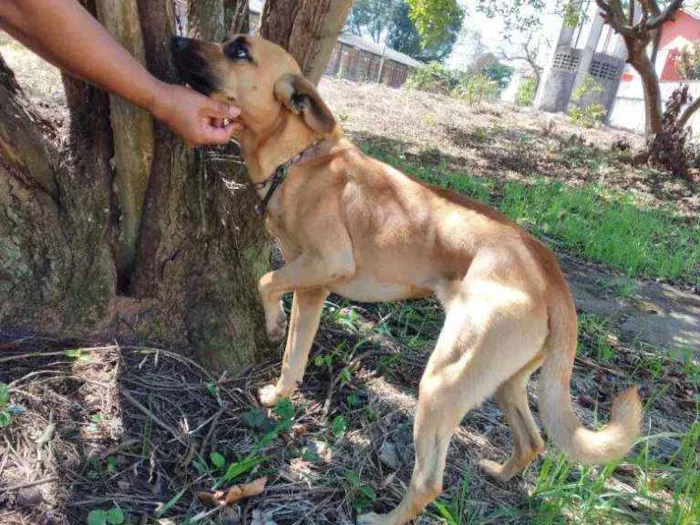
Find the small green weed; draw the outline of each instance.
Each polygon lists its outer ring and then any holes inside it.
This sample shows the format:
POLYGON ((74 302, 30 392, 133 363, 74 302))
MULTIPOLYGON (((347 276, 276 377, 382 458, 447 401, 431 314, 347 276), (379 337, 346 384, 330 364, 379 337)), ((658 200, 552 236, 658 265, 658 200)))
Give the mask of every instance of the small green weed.
POLYGON ((461 481, 459 493, 448 499, 441 498, 434 501, 432 505, 437 511, 435 515, 445 521, 446 525, 470 525, 476 522, 477 514, 473 508, 470 501, 470 489, 469 491, 470 479, 468 472, 461 481))
POLYGON ((377 497, 375 490, 371 487, 361 482, 359 474, 353 471, 346 471, 345 475, 346 487, 346 492, 354 508, 357 512, 361 512, 373 504, 377 497))
POLYGON ((91 511, 88 515, 87 521, 88 525, 120 525, 124 523, 125 518, 122 509, 117 505, 108 510, 96 509, 91 511))
POLYGON ((337 415, 333 420, 331 424, 331 431, 333 435, 336 439, 340 438, 344 436, 347 430, 348 426, 347 419, 341 415, 337 415))
POLYGON ((608 320, 596 314, 592 314, 584 313, 579 316, 579 332, 581 336, 579 339, 579 352, 584 353, 588 353, 592 352, 593 357, 598 361, 603 363, 607 363, 612 361, 615 355, 615 350, 609 343, 609 333, 608 320))
POLYGON ((4 383, 0 383, 0 428, 4 428, 10 425, 13 420, 14 414, 9 404, 10 400, 10 395, 9 386, 4 383))

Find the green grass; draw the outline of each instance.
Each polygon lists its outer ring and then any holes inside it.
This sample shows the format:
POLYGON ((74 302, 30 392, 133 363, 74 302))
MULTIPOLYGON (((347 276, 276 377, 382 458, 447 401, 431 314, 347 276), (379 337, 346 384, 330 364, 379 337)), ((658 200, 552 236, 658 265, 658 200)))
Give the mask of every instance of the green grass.
POLYGON ((524 225, 536 235, 543 237, 558 248, 617 269, 632 277, 678 279, 700 285, 700 218, 691 219, 679 217, 670 209, 648 209, 637 205, 631 196, 592 185, 582 188, 572 188, 560 183, 536 179, 529 184, 513 181, 499 187, 494 180, 474 177, 463 171, 450 171, 444 163, 438 166, 424 166, 417 162, 405 160, 377 146, 366 146, 365 151, 409 174, 432 184, 451 189, 495 206, 510 218, 524 225))
POLYGON ((580 523, 655 523, 673 525, 690 525, 700 522, 700 461, 697 451, 700 444, 700 421, 696 421, 685 435, 658 435, 641 438, 638 453, 627 460, 627 470, 635 471, 636 475, 628 478, 614 475, 617 465, 613 464, 602 467, 585 467, 569 461, 561 454, 548 453, 543 460, 535 489, 531 495, 526 513, 539 525, 569 522, 580 523), (652 453, 655 442, 661 438, 682 438, 678 450, 666 461, 661 460, 652 453))

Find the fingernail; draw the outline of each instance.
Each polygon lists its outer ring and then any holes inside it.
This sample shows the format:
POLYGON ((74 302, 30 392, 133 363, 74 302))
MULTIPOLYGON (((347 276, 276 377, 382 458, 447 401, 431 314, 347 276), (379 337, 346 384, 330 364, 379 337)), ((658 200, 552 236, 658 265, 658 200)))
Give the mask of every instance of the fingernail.
POLYGON ((229 106, 229 110, 228 113, 232 119, 236 117, 240 114, 241 110, 238 107, 234 106, 229 106))

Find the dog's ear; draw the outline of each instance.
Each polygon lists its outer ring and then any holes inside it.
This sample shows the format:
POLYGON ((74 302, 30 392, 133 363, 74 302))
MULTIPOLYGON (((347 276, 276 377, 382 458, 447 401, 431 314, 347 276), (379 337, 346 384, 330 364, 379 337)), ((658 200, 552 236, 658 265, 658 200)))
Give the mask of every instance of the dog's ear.
POLYGON ((339 129, 331 112, 316 90, 312 83, 302 76, 294 74, 286 74, 275 83, 275 96, 281 102, 294 114, 301 115, 307 125, 312 129, 325 135, 335 135, 339 133, 339 129))

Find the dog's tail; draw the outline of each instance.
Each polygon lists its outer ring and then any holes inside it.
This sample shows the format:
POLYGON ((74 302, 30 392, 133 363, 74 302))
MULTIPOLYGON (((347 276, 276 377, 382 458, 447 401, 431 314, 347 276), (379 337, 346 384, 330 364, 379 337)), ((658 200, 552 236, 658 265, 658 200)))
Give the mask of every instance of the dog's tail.
POLYGON ((577 336, 576 317, 574 305, 569 294, 560 294, 561 299, 549 309, 550 335, 545 349, 545 358, 539 380, 539 404, 541 416, 550 438, 566 453, 582 463, 595 464, 604 463, 623 457, 632 447, 639 433, 642 415, 642 406, 636 387, 629 388, 615 399, 612 406, 610 423, 599 431, 591 431, 582 426, 573 410, 570 395, 570 382, 575 356, 577 336))

